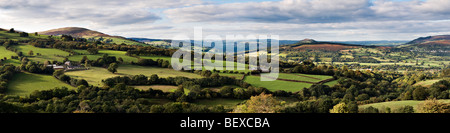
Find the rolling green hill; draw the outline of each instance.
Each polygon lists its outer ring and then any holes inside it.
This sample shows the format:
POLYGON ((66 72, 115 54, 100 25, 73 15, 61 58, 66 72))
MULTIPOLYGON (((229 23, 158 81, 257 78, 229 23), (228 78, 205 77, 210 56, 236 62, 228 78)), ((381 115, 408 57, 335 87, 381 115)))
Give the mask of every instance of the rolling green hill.
POLYGON ((143 43, 132 40, 127 39, 123 37, 117 36, 113 36, 96 31, 90 30, 85 28, 75 27, 67 27, 63 28, 53 29, 51 30, 39 32, 39 34, 48 35, 58 36, 63 35, 70 35, 74 37, 82 38, 86 38, 89 41, 98 41, 106 43, 117 44, 121 44, 123 43, 129 45, 146 45, 143 43))
POLYGON ((14 75, 13 79, 9 82, 8 87, 6 94, 10 95, 27 96, 33 92, 33 91, 40 90, 47 90, 52 89, 56 87, 66 87, 69 89, 75 89, 75 87, 73 87, 67 84, 62 82, 52 76, 48 75, 35 74, 31 73, 19 73, 14 75))

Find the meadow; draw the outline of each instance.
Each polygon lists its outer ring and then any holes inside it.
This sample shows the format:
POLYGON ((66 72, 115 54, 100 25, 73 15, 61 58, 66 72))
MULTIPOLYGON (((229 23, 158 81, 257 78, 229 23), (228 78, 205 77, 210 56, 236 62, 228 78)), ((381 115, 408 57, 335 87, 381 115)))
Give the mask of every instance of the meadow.
POLYGON ((3 59, 6 57, 8 59, 12 58, 10 57, 12 56, 16 56, 18 55, 14 52, 7 50, 4 46, 0 46, 0 58, 3 59))
POLYGON ((201 78, 201 76, 193 73, 177 71, 173 69, 169 68, 150 67, 133 65, 120 65, 118 69, 118 74, 123 75, 137 75, 141 74, 145 75, 149 77, 154 74, 156 74, 160 77, 175 77, 180 76, 192 78, 201 78))
POLYGON ((286 91, 295 92, 300 91, 301 89, 310 87, 312 84, 307 83, 295 82, 283 81, 279 80, 271 81, 260 81, 260 77, 258 76, 246 76, 244 80, 246 82, 254 86, 259 87, 264 87, 271 91, 282 90, 286 91))
MULTIPOLYGON (((144 45, 146 44, 134 41, 128 40, 123 38, 111 37, 100 37, 103 38, 105 40, 109 39, 113 41, 109 42, 109 43, 114 44, 119 44, 119 45, 123 43, 127 45, 144 45)), ((93 38, 97 40, 101 38, 99 37, 90 37, 86 36, 85 38, 93 38)))
POLYGON ((418 86, 429 87, 433 84, 441 80, 450 80, 450 78, 441 78, 439 79, 433 79, 421 81, 414 84, 414 86, 418 86))
POLYGON ((28 96, 30 94, 34 91, 39 90, 47 90, 52 89, 56 87, 61 87, 63 86, 68 88, 69 89, 75 89, 75 87, 73 87, 67 84, 60 81, 52 76, 48 75, 44 75, 28 73, 19 73, 14 75, 13 79, 8 83, 8 89, 6 93, 8 95, 28 96))
POLYGON ((0 29, 0 39, 7 39, 17 41, 21 41, 25 40, 41 38, 45 39, 49 37, 50 36, 44 35, 37 35, 37 36, 33 33, 29 33, 29 36, 27 37, 20 37, 20 34, 18 33, 10 33, 7 31, 1 31, 0 29))
POLYGON ((131 65, 127 65, 121 64, 118 69, 118 72, 114 74, 108 71, 104 68, 96 67, 90 67, 89 70, 73 71, 66 72, 65 74, 72 77, 79 79, 84 79, 93 85, 100 86, 102 85, 102 80, 108 78, 119 76, 123 76, 138 75, 142 74, 147 76, 149 77, 154 74, 156 74, 160 77, 171 77, 182 76, 192 78, 201 78, 201 76, 196 74, 186 72, 182 72, 167 68, 150 67, 131 65))
POLYGON ((3 61, 2 64, 12 64, 18 66, 16 65, 20 65, 20 61, 19 60, 11 59, 11 56, 16 56, 18 55, 14 52, 7 50, 4 46, 0 46, 0 59, 2 59, 6 58, 8 60, 3 61))
POLYGON ((99 54, 93 55, 88 54, 86 50, 73 50, 76 52, 85 55, 75 55, 68 57, 69 60, 74 61, 79 61, 85 56, 90 60, 96 60, 99 58, 103 57, 104 54, 108 54, 110 56, 114 56, 118 59, 119 57, 123 59, 125 64, 126 63, 128 64, 132 62, 130 61, 137 62, 138 60, 138 58, 133 57, 125 55, 126 53, 126 51, 122 51, 106 50, 99 50, 99 54))
POLYGON ((31 45, 18 45, 12 47, 23 53, 25 55, 30 57, 27 58, 33 61, 38 61, 42 63, 42 62, 49 61, 58 61, 62 62, 64 59, 64 57, 66 57, 70 55, 70 53, 58 49, 48 48, 41 48, 35 47, 31 45), (33 51, 34 55, 28 55, 29 51, 33 51), (41 55, 36 55, 39 53, 41 55))

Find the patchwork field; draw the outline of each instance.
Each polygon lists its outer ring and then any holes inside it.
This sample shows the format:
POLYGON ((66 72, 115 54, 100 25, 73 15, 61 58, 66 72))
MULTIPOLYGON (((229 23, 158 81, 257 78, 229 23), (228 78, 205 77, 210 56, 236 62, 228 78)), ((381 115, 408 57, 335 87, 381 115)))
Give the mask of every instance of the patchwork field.
POLYGON ((9 82, 8 87, 6 94, 10 95, 27 96, 36 90, 47 90, 52 89, 56 87, 60 87, 64 86, 70 89, 75 89, 75 88, 69 85, 58 80, 52 76, 48 75, 44 75, 28 73, 19 73, 14 75, 13 79, 9 82))

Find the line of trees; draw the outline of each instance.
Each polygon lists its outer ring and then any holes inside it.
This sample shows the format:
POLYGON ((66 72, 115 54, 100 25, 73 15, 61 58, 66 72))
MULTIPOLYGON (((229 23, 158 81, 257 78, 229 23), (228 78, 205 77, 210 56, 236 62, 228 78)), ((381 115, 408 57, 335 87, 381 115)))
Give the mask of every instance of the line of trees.
POLYGON ((13 77, 13 76, 16 72, 16 67, 12 65, 3 65, 5 66, 1 66, 0 71, 0 93, 5 93, 7 89, 8 85, 8 81, 10 81, 13 77))

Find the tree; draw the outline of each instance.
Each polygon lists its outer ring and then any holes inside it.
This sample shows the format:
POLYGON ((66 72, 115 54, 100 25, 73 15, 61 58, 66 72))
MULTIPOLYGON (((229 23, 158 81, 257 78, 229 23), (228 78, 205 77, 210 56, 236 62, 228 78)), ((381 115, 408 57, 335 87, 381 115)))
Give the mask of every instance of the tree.
POLYGON ((93 55, 98 54, 98 49, 94 48, 89 48, 87 49, 88 53, 93 55))
POLYGON ((108 68, 108 71, 113 73, 117 72, 118 64, 116 63, 111 63, 108 68))
POLYGON ((282 104, 277 100, 270 94, 266 94, 262 93, 261 95, 257 96, 253 96, 242 105, 240 105, 233 110, 234 113, 275 113, 279 111, 282 104))
POLYGON ((119 63, 123 63, 125 61, 121 58, 123 57, 118 57, 118 59, 119 63))
POLYGON ((407 105, 402 107, 401 107, 395 110, 394 109, 394 113, 414 113, 414 107, 412 106, 407 105))
POLYGON ((33 56, 34 54, 34 53, 31 49, 28 53, 29 56, 33 56))
POLYGON ((9 31, 9 33, 15 33, 14 27, 13 29, 12 27, 9 31))
POLYGON ((424 100, 426 99, 428 94, 427 93, 424 87, 419 86, 419 87, 414 90, 413 92, 413 96, 414 100, 424 100))
POLYGON ((336 105, 333 107, 334 108, 330 110, 330 113, 350 113, 350 111, 347 104, 345 103, 340 103, 336 105))
POLYGON ((431 100, 427 100, 422 103, 421 102, 418 106, 418 112, 421 113, 450 113, 450 104, 446 103, 439 102, 438 100, 434 99, 429 99, 431 100))
POLYGON ((76 84, 76 86, 85 85, 83 86, 88 86, 89 85, 87 81, 83 79, 79 80, 78 80, 76 84))
POLYGON ((83 57, 80 61, 80 63, 85 63, 88 59, 88 57, 87 56, 83 56, 83 57))
POLYGON ((18 35, 21 37, 28 37, 29 35, 29 34, 25 32, 22 32, 18 35))

